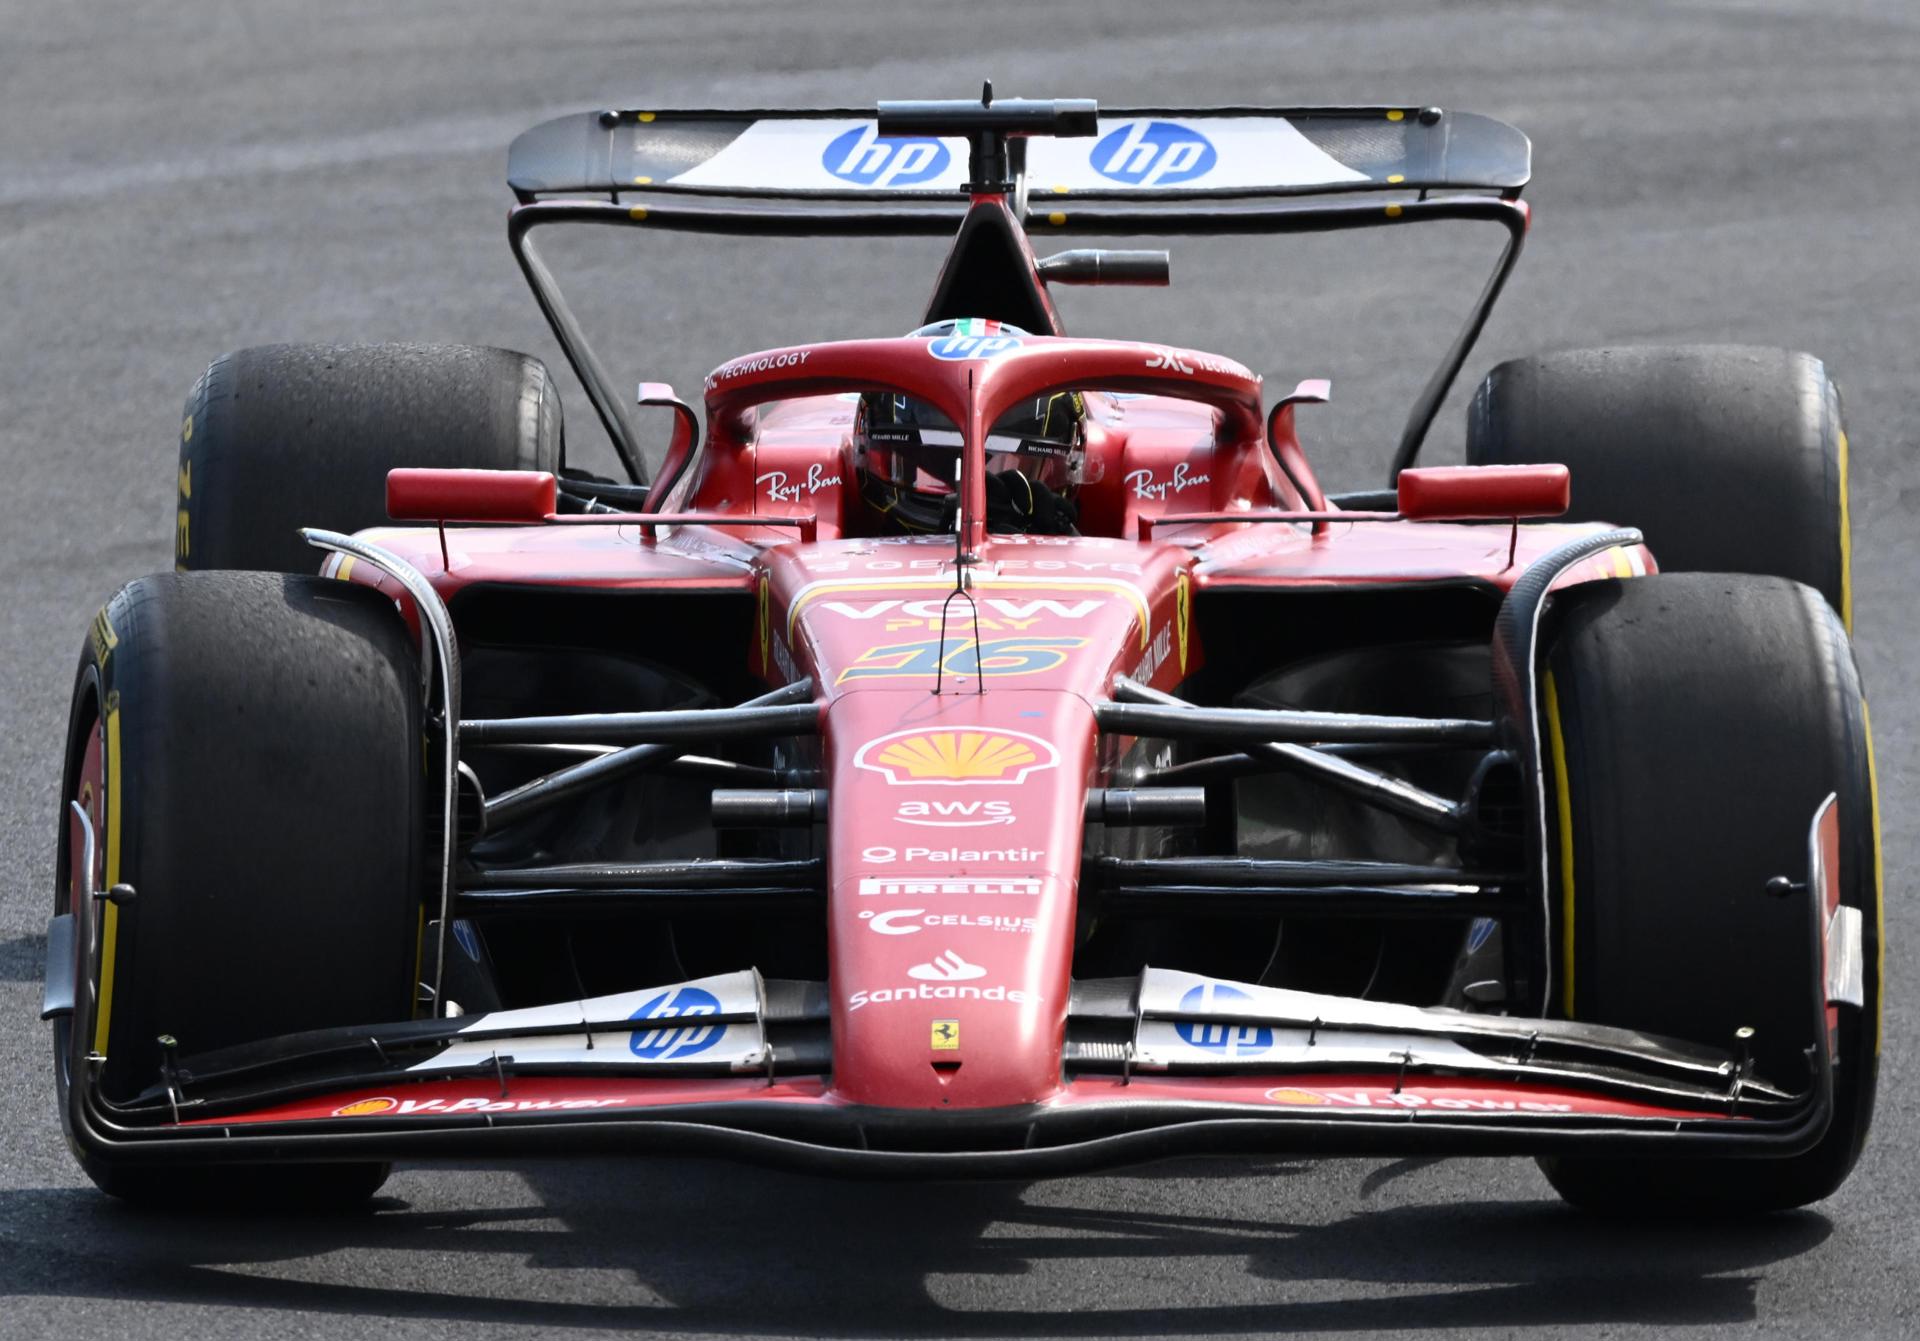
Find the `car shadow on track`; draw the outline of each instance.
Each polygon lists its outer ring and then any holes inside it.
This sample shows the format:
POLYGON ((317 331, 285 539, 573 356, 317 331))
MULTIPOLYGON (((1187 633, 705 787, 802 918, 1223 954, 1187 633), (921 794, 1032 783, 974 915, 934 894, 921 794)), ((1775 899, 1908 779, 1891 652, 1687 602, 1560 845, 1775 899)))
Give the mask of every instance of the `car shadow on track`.
MULTIPOLYGON (((1759 1268, 1815 1249, 1832 1231, 1817 1212, 1711 1226, 1612 1223, 1585 1218, 1550 1201, 1466 1200, 1350 1211, 1322 1224, 1288 1219, 1296 1188, 1313 1204, 1366 1202, 1377 1187, 1429 1162, 1408 1160, 1329 1183, 1326 1166, 1241 1160, 1176 1164, 1051 1184, 842 1183, 699 1161, 521 1165, 531 1197, 490 1209, 436 1209, 421 1203, 446 1191, 441 1173, 405 1174, 368 1212, 318 1219, 155 1215, 126 1209, 86 1189, 0 1192, 0 1295, 60 1295, 343 1315, 772 1336, 1113 1336, 1534 1326, 1602 1322, 1679 1326, 1752 1320, 1759 1268)), ((462 1177, 461 1193, 501 1186, 462 1177)))

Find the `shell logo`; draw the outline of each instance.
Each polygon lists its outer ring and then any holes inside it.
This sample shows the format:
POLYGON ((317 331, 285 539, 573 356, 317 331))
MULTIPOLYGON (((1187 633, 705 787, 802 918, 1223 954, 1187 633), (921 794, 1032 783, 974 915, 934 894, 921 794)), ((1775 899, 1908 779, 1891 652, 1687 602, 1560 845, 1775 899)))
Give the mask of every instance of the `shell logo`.
POLYGON ((1032 774, 1058 765, 1058 750, 1041 738, 1014 731, 978 730, 913 731, 896 732, 866 743, 855 757, 855 767, 882 773, 892 785, 1018 784, 1032 774))
POLYGON ((1270 1090, 1266 1094, 1267 1099, 1276 1103, 1299 1106, 1325 1106, 1329 1101, 1324 1094, 1309 1090, 1282 1087, 1270 1090))
POLYGON ((332 1114, 333 1117, 350 1117, 379 1115, 393 1111, 399 1107, 398 1101, 390 1097, 374 1097, 356 1101, 335 1109, 332 1114))

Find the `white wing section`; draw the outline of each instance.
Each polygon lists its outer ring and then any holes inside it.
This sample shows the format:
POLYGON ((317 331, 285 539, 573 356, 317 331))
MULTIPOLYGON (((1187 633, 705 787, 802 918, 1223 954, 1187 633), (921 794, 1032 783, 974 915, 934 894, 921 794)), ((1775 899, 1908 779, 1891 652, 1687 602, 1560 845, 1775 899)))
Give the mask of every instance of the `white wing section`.
MULTIPOLYGON (((1035 201, 1058 192, 1188 189, 1201 190, 1331 187, 1370 180, 1314 145, 1285 118, 1269 117, 1102 118, 1095 137, 1028 140, 1027 179, 1035 201)), ((958 191, 966 181, 967 145, 959 138, 878 137, 872 120, 850 119, 757 119, 714 155, 667 180, 673 186, 788 191, 958 191)))
POLYGON ((461 1035, 485 1035, 452 1043, 434 1056, 407 1069, 416 1073, 463 1071, 509 1059, 521 1067, 532 1064, 576 1064, 654 1069, 753 1069, 765 1064, 764 993, 758 973, 751 970, 670 985, 564 1003, 476 1015, 461 1027, 461 1035), (581 1025, 579 1032, 514 1033, 518 1030, 549 1030, 568 1025, 581 1025))

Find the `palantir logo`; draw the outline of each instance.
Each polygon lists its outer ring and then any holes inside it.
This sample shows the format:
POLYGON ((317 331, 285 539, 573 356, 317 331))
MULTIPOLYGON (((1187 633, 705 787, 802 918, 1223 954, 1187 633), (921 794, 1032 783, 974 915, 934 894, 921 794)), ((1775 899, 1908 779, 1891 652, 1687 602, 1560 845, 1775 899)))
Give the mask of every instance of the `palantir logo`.
POLYGON ((952 155, 940 139, 925 137, 879 137, 874 125, 868 124, 846 131, 832 140, 822 155, 822 165, 837 178, 859 186, 884 188, 912 186, 935 179, 948 168, 952 155))
MULTIPOLYGON (((1221 1054, 1226 1057, 1257 1056, 1269 1050, 1274 1042, 1273 1031, 1266 1026, 1211 1022, 1204 1020, 1180 1020, 1175 1026, 1176 1034, 1190 1046, 1221 1054)), ((1234 1004, 1250 1000, 1246 993, 1221 984, 1207 983, 1190 989, 1181 999, 1180 1010, 1198 1012, 1213 1009, 1233 1010, 1234 1004)))
POLYGON ((1208 138, 1192 128, 1177 123, 1157 120, 1128 122, 1099 139, 1091 154, 1092 166, 1105 177, 1133 186, 1171 186, 1197 179, 1213 169, 1219 154, 1208 138))
MULTIPOLYGON (((726 1032, 726 1025, 719 1023, 678 1023, 647 1029, 635 1029, 630 1035, 630 1048, 634 1055, 645 1060, 667 1060, 694 1055, 714 1046, 726 1032)), ((685 1020, 720 1014, 720 1002, 710 993, 697 987, 681 987, 654 996, 631 1015, 631 1021, 685 1020)))

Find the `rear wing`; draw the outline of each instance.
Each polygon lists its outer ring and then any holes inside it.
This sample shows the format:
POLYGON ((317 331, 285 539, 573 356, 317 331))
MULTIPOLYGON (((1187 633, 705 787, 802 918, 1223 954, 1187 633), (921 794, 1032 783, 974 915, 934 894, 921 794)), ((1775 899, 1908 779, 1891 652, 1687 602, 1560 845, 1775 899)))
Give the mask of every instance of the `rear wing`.
POLYGON ((1410 465, 1518 257, 1530 216, 1518 197, 1530 175, 1530 143, 1521 132, 1492 118, 1419 106, 1288 108, 1245 107, 1100 109, 1092 99, 995 100, 989 83, 978 101, 885 101, 872 110, 609 110, 562 117, 525 131, 509 148, 509 183, 521 203, 509 218, 508 242, 634 484, 648 482, 632 421, 528 235, 543 224, 582 223, 736 236, 807 237, 953 236, 954 246, 934 297, 939 308, 955 274, 997 272, 1026 296, 1050 333, 1059 333, 1026 233, 1114 236, 1287 234, 1454 220, 1497 221, 1509 238, 1467 321, 1414 403, 1394 455, 1393 474, 1410 465))
MULTIPOLYGON (((1016 195, 1087 200, 1198 200, 1381 191, 1481 191, 1516 198, 1530 177, 1530 142, 1518 129, 1486 116, 1414 106, 1290 108, 1254 107, 1100 109, 1092 134, 1083 137, 1015 139, 1011 158, 1016 195)), ((872 108, 813 110, 628 110, 568 115, 536 126, 515 138, 509 152, 508 183, 524 204, 543 197, 651 192, 813 199, 953 200, 967 191, 970 146, 965 136, 882 135, 872 108)))

